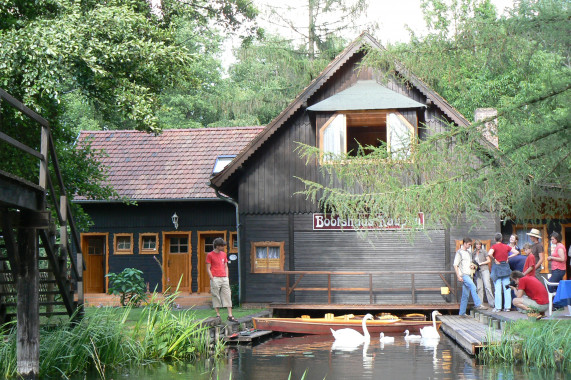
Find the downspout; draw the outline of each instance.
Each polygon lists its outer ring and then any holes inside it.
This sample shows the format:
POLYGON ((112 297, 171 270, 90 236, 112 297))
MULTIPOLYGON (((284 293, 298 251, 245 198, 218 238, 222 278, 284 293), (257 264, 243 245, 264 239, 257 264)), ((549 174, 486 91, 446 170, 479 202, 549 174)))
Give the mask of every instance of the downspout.
POLYGON ((230 197, 220 194, 218 190, 214 189, 216 196, 220 199, 230 203, 235 206, 236 230, 237 234, 236 235, 238 250, 238 257, 237 261, 238 269, 237 267, 238 275, 238 297, 241 304, 242 301, 242 294, 241 271, 241 256, 240 251, 241 253, 240 236, 240 227, 241 227, 239 219, 239 205, 235 200, 230 197))

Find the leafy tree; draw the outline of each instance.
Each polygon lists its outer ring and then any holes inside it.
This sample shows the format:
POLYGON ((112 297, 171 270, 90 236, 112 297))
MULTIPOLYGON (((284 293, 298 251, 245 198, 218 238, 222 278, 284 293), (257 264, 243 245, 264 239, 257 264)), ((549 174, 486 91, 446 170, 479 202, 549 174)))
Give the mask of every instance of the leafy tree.
MULTIPOLYGON (((60 158, 60 166, 64 168, 68 194, 79 194, 98 198, 113 195, 112 189, 98 186, 106 175, 96 161, 97 152, 72 148, 79 128, 126 128, 158 133, 161 129, 157 115, 163 107, 161 93, 181 82, 199 84, 201 74, 190 69, 198 57, 176 38, 174 20, 183 16, 197 20, 201 32, 215 25, 237 31, 242 23, 253 18, 257 12, 250 3, 242 0, 225 0, 214 2, 196 0, 185 2, 167 0, 162 3, 159 11, 153 10, 145 0, 91 0, 78 2, 67 0, 41 0, 33 3, 13 0, 0 0, 0 86, 50 122, 60 158)), ((0 121, 2 131, 32 147, 38 147, 38 134, 30 132, 35 126, 9 107, 2 107, 0 121)), ((35 182, 37 175, 37 163, 32 160, 28 161, 10 147, 0 149, 0 167, 35 182)))
MULTIPOLYGON (((318 200, 322 206, 342 216, 390 214, 393 218, 413 220, 418 211, 424 211, 427 225, 452 225, 463 212, 472 220, 477 220, 482 210, 494 212, 502 218, 524 221, 569 214, 571 197, 570 110, 571 71, 569 65, 569 3, 554 1, 521 1, 508 17, 497 19, 490 1, 454 0, 450 1, 430 0, 425 2, 425 14, 432 32, 424 38, 414 37, 410 44, 401 44, 384 51, 370 51, 365 64, 402 73, 409 69, 435 89, 465 115, 471 116, 476 107, 492 107, 498 110, 498 149, 485 142, 481 122, 462 129, 452 125, 444 132, 433 131, 430 126, 422 126, 420 134, 426 137, 418 141, 408 160, 399 160, 387 155, 386 148, 371 149, 373 154, 344 157, 342 165, 334 161, 321 166, 326 180, 320 183, 307 181, 305 194, 318 200)), ((320 153, 311 147, 303 147, 305 157, 313 157, 320 153)))
POLYGON ((367 26, 358 24, 360 16, 366 12, 368 5, 366 0, 303 0, 303 2, 281 4, 277 6, 273 4, 265 6, 268 20, 282 28, 287 28, 304 41, 309 58, 313 59, 324 52, 328 52, 339 36, 343 35, 345 31, 376 27, 372 24, 367 26))
MULTIPOLYGON (((250 44, 241 46, 236 52, 237 62, 230 67, 228 79, 224 81, 224 86, 215 101, 215 107, 221 111, 220 119, 222 123, 232 124, 232 121, 245 121, 248 125, 257 124, 266 124, 279 114, 324 67, 330 62, 331 56, 324 56, 313 60, 309 59, 307 51, 304 47, 297 48, 290 42, 278 36, 268 35, 250 44)), ((339 41, 336 45, 336 50, 331 52, 335 56, 345 44, 339 41)))

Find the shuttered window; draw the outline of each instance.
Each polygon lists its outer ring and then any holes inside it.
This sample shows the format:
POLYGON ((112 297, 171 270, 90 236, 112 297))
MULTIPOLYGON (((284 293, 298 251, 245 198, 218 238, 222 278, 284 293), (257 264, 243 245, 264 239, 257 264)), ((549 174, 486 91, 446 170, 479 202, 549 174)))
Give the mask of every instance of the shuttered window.
POLYGON ((356 155, 360 145, 367 151, 366 146, 378 147, 382 144, 386 144, 388 152, 393 159, 405 159, 409 157, 415 131, 415 127, 397 111, 377 111, 354 112, 345 114, 337 113, 328 120, 320 130, 320 146, 325 161, 346 153, 352 156, 356 155))
POLYGON ((270 273, 274 271, 279 271, 284 269, 284 250, 285 242, 252 242, 251 251, 251 273, 270 273))

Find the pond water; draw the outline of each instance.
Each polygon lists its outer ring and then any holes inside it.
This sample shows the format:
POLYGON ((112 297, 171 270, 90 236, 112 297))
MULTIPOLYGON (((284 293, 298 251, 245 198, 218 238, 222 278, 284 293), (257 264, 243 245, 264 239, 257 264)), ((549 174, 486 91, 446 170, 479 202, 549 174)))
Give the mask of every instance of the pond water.
POLYGON ((420 342, 405 342, 402 337, 396 337, 394 344, 381 345, 378 338, 371 340, 370 344, 351 349, 334 346, 332 336, 298 336, 296 337, 278 337, 254 346, 231 346, 227 357, 221 360, 206 360, 191 365, 186 363, 161 364, 136 368, 106 375, 106 379, 181 379, 262 380, 303 379, 309 380, 362 379, 491 379, 513 380, 536 379, 570 379, 569 374, 512 366, 484 366, 468 355, 452 341, 443 335, 437 345, 420 342))

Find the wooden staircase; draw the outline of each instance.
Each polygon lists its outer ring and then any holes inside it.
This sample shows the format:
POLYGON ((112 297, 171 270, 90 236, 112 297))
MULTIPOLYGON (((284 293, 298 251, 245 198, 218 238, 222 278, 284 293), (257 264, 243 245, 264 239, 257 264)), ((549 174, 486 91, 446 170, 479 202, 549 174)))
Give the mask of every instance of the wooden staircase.
MULTIPOLYGON (((71 275, 75 268, 75 260, 68 260, 65 246, 58 242, 59 237, 56 231, 55 223, 51 221, 46 229, 37 229, 38 241, 37 269, 38 273, 38 297, 39 315, 44 318, 40 321, 46 321, 53 316, 72 316, 76 318, 81 316, 79 298, 76 294, 78 289, 78 279, 71 275)), ((10 215, 15 215, 17 220, 18 212, 4 209, 0 212, 2 219, 9 219, 1 224, 0 232, 0 324, 12 321, 16 317, 18 297, 17 286, 18 267, 17 252, 19 244, 18 239, 18 225, 10 223, 10 215), (5 218, 5 213, 8 213, 9 217, 5 218)))
MULTIPOLYGON (((19 344, 34 346, 40 321, 48 321, 44 317, 63 315, 77 319, 83 315, 83 287, 82 283, 83 263, 80 241, 61 174, 48 121, 5 92, 0 88, 0 112, 6 103, 28 118, 26 122, 37 122, 41 127, 38 133, 39 148, 35 149, 8 135, 0 130, 0 149, 28 158, 37 159, 39 163, 39 170, 32 180, 16 176, 17 169, 2 167, 0 171, 0 325, 18 318, 19 344), (21 336, 25 336, 26 342, 20 342, 21 336)), ((23 134, 31 135, 34 131, 24 130, 23 134)), ((25 359, 34 362, 36 358, 25 359)), ((36 372, 35 365, 31 371, 36 372)))

